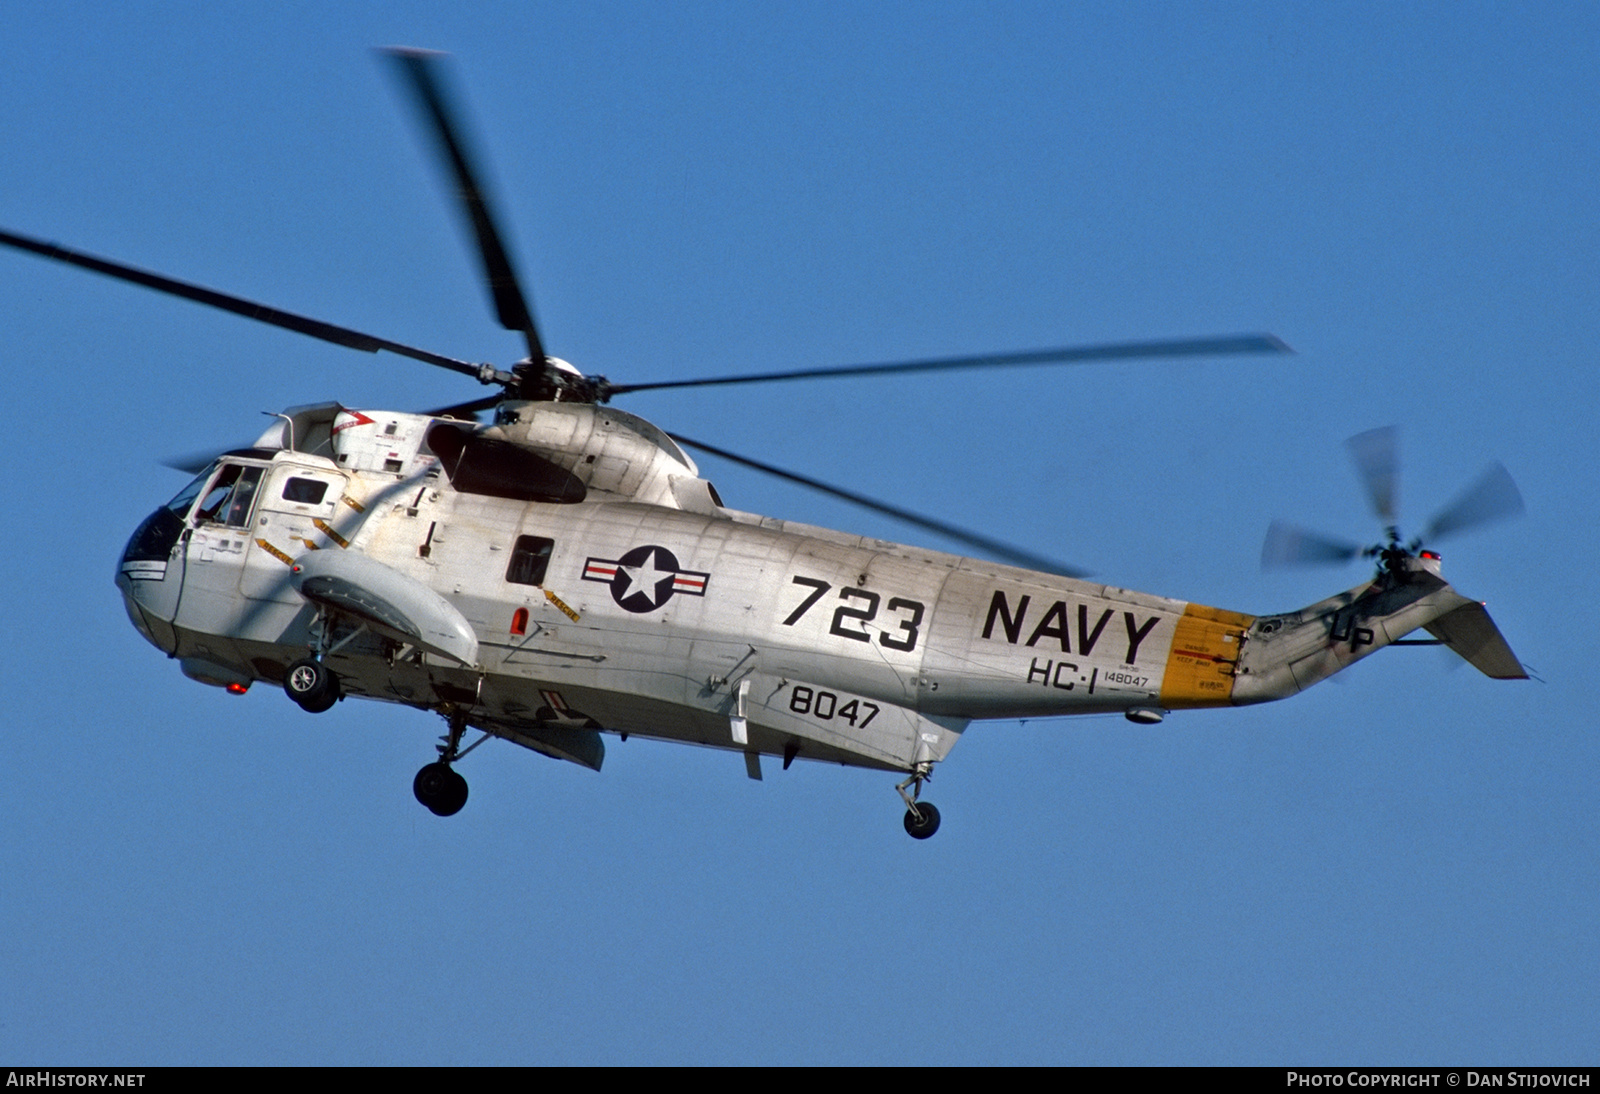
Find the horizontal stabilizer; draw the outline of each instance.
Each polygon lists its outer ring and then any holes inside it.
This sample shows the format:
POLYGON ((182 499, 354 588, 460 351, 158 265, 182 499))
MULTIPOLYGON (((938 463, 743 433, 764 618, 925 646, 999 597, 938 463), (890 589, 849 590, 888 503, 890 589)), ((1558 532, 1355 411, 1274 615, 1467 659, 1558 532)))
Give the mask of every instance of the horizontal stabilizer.
POLYGON ((1425 627, 1428 632, 1489 677, 1497 679, 1528 679, 1527 674, 1483 606, 1476 602, 1466 604, 1436 619, 1425 627))

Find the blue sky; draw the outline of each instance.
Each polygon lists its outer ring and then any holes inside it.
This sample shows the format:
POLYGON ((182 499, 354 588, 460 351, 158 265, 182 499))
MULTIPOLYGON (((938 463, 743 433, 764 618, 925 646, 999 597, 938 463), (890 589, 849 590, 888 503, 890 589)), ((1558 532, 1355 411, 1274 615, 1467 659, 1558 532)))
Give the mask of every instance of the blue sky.
MULTIPOLYGON (((1268 329, 1295 346, 1296 357, 1003 372, 980 377, 637 394, 624 407, 669 428, 998 535, 1130 587, 1253 613, 1300 606, 1360 580, 1362 571, 1259 573, 1261 535, 1276 516, 1357 538, 1376 536, 1341 441, 1375 425, 1403 428, 1403 523, 1414 530, 1494 458, 1520 482, 1529 516, 1445 545, 1446 576, 1489 608, 1539 683, 1495 683, 1429 649, 1392 650, 1289 702, 1134 727, 1118 717, 974 725, 929 787, 945 827, 926 844, 906 839, 891 777, 803 763, 752 784, 736 755, 614 739, 599 776, 496 742, 467 758, 472 802, 448 822, 425 813, 408 789, 441 724, 419 712, 352 702, 314 719, 264 685, 240 699, 189 682, 128 626, 110 577, 131 528, 183 484, 159 459, 255 436, 267 410, 321 400, 408 410, 475 396, 471 383, 408 361, 352 353, 16 254, 0 254, 12 418, 5 540, 9 780, 0 801, 0 1059, 22 1063, 1593 1063, 1600 1003, 1594 640, 1596 274, 1600 19, 1585 5, 594 5, 59 4, 9 10, 0 46, 0 224, 453 356, 508 363, 522 350, 494 324, 434 166, 373 46, 400 43, 450 50, 548 346, 586 371, 630 381, 1168 336, 1268 329)), ((732 506, 915 542, 918 534, 707 458, 701 464, 732 506)))

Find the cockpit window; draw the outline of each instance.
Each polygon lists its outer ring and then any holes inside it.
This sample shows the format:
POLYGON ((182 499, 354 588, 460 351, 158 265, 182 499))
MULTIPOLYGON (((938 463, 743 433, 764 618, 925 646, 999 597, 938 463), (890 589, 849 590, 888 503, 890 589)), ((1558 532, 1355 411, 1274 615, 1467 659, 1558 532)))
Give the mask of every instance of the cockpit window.
POLYGON ((264 470, 260 467, 248 467, 227 463, 212 482, 195 512, 196 522, 215 522, 242 528, 248 524, 255 495, 264 470))
POLYGON ((241 468, 237 465, 226 465, 212 483, 195 512, 196 521, 215 521, 231 493, 241 468))
POLYGON ((506 576, 508 582, 530 585, 541 585, 546 575, 554 540, 547 538, 523 535, 518 537, 512 552, 506 576))
POLYGON ((225 523, 231 526, 242 527, 248 525, 256 491, 264 469, 256 467, 243 469, 238 482, 229 501, 225 523))

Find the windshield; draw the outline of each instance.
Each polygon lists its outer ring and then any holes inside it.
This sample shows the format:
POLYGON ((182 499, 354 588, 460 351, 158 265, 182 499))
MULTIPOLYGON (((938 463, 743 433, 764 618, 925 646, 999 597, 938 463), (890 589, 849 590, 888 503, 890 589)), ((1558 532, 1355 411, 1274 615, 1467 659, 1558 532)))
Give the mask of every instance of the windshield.
POLYGON ((212 468, 207 468, 180 491, 165 507, 169 511, 181 515, 186 513, 204 485, 208 480, 212 472, 212 468))

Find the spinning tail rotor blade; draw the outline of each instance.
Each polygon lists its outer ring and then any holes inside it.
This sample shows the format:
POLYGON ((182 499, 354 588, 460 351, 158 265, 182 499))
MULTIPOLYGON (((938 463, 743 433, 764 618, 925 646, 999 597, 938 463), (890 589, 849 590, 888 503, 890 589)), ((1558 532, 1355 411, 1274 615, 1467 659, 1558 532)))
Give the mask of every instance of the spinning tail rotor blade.
POLYGON ((1473 527, 1519 515, 1524 511, 1523 499, 1505 467, 1496 462, 1430 522, 1421 536, 1404 546, 1396 522, 1398 491, 1398 449, 1396 428, 1391 426, 1360 433, 1346 442, 1375 513, 1386 524, 1387 541, 1364 548, 1276 520, 1270 526, 1262 551, 1262 569, 1294 565, 1339 564, 1364 555, 1379 559, 1379 570, 1393 572, 1424 546, 1473 527))
POLYGON ((475 165, 465 138, 465 131, 445 90, 440 54, 408 49, 392 49, 384 51, 393 59, 415 97, 417 108, 435 138, 437 149, 454 182, 460 206, 474 234, 485 277, 499 321, 506 329, 524 334, 530 360, 542 368, 546 355, 527 300, 520 286, 493 215, 488 195, 480 180, 484 175, 475 165))
POLYGON ((650 390, 794 380, 978 369, 995 367, 1082 363, 1117 360, 1217 356, 1256 353, 1288 354, 1293 352, 1281 339, 1269 334, 1249 334, 1228 336, 1091 345, 1008 353, 850 366, 816 368, 682 380, 607 385, 607 396, 650 390))
POLYGON ((1315 533, 1281 521, 1273 521, 1269 527, 1262 551, 1261 562, 1262 569, 1273 569, 1293 566, 1340 565, 1360 556, 1363 550, 1361 546, 1315 533))
POLYGON ((1495 463, 1457 498, 1431 520, 1422 537, 1424 542, 1430 543, 1480 525, 1519 515, 1524 511, 1524 502, 1516 485, 1503 465, 1495 463))
POLYGON ((806 487, 979 549, 993 557, 1023 567, 1071 577, 1085 577, 1085 572, 977 533, 879 501, 863 495, 675 434, 668 434, 680 444, 806 487))
POLYGON ((1398 443, 1396 427, 1389 425, 1353 436, 1346 442, 1374 512, 1386 526, 1395 524, 1398 507, 1398 443))

